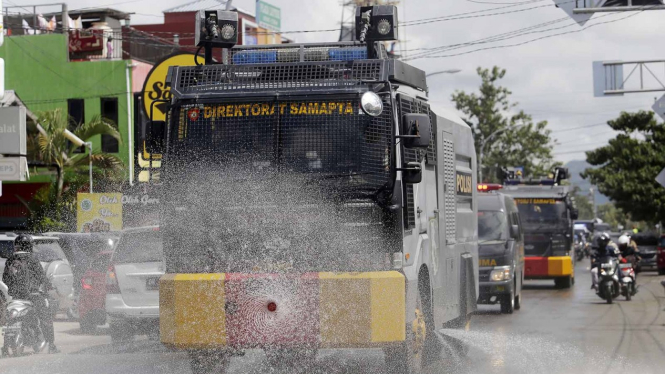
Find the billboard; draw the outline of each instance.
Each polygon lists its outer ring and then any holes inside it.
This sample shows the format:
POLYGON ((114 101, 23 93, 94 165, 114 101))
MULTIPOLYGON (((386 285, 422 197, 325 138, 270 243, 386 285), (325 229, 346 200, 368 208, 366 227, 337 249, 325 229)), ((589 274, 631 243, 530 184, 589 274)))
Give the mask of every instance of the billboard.
POLYGON ((257 0, 256 5, 256 16, 257 24, 262 28, 272 31, 277 32, 281 31, 281 9, 277 7, 265 2, 266 1, 257 0))
POLYGON ((77 193, 77 231, 86 233, 93 232, 99 232, 118 231, 122 230, 123 217, 122 202, 122 193, 77 193))

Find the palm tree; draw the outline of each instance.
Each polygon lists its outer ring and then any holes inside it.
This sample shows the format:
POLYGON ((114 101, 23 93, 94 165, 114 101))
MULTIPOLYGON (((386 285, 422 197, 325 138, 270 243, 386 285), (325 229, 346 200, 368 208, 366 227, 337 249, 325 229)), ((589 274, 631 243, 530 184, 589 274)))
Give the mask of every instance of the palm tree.
MULTIPOLYGON (((76 152, 77 148, 72 146, 63 133, 70 127, 70 119, 60 108, 52 111, 41 113, 37 121, 45 131, 38 133, 37 140, 39 158, 46 163, 57 164, 62 171, 57 177, 56 192, 56 199, 59 200, 62 195, 66 172, 86 173, 89 163, 89 155, 76 152)), ((95 116, 90 122, 77 124, 71 132, 84 141, 89 141, 92 137, 100 135, 109 135, 121 142, 120 134, 112 122, 99 116, 95 116)), ((103 170, 120 171, 123 166, 122 161, 116 156, 100 152, 93 152, 92 157, 93 166, 103 170)))

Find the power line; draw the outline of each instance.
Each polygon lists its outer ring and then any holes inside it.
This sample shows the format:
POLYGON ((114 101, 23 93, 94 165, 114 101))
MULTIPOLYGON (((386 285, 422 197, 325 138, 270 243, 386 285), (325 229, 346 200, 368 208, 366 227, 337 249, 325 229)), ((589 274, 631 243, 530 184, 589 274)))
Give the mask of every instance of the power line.
MULTIPOLYGON (((640 14, 649 9, 644 9, 620 18, 603 22, 599 22, 582 28, 582 29, 547 35, 545 36, 514 44, 480 48, 473 50, 454 54, 431 56, 432 53, 422 56, 409 58, 409 60, 420 58, 443 58, 464 55, 480 51, 487 50, 507 48, 519 46, 545 39, 563 35, 581 32, 593 27, 600 25, 612 23, 624 20, 640 14)), ((535 33, 544 32, 572 26, 573 24, 551 29, 534 32, 531 33, 535 33)), ((526 33, 510 37, 510 39, 528 34, 529 33, 526 33)), ((606 16, 612 15, 612 13, 608 13, 606 16)), ((604 16, 599 16, 596 18, 600 18, 604 16)))
POLYGON ((596 123, 598 124, 593 124, 589 125, 579 126, 568 128, 563 129, 559 130, 552 130, 552 133, 558 133, 572 131, 585 128, 595 127, 605 125, 607 125, 607 123, 596 123))

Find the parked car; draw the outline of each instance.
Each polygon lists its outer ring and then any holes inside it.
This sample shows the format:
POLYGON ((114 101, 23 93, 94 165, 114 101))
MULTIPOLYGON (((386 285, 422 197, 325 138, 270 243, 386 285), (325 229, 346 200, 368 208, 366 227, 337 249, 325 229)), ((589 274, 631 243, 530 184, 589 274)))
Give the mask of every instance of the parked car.
MULTIPOLYGON (((33 235, 34 251, 36 256, 41 263, 54 288, 53 290, 49 291, 49 297, 52 302, 54 315, 59 311, 65 312, 73 305, 73 276, 71 267, 60 245, 57 237, 33 235)), ((6 259, 8 255, 13 249, 15 239, 17 235, 13 233, 8 233, 4 234, 0 234, 0 280, 4 271, 6 259)))
POLYGON ((103 233, 73 233, 50 232, 43 234, 49 236, 58 237, 61 246, 70 264, 74 278, 73 282, 74 286, 73 305, 68 311, 68 317, 75 320, 79 318, 78 307, 81 289, 81 280, 89 266, 100 252, 111 251, 117 242, 119 235, 117 232, 103 233))
POLYGON ((657 263, 657 256, 660 237, 658 235, 647 233, 643 234, 642 233, 631 236, 637 245, 640 253, 641 260, 639 264, 639 271, 650 270, 658 270, 657 263))
POLYGON ((107 294, 106 299, 106 307, 112 340, 116 343, 131 339, 138 334, 159 335, 159 280, 164 273, 164 260, 161 234, 157 226, 124 230, 113 253, 106 277, 107 294))
POLYGON ((78 303, 79 324, 82 331, 87 333, 93 331, 95 327, 106 323, 106 311, 105 307, 106 299, 106 274, 113 252, 111 251, 104 251, 97 254, 87 267, 87 270, 80 281, 81 285, 78 303))
POLYGON ((657 262, 658 274, 661 275, 665 275, 665 235, 661 235, 659 239, 659 242, 657 248, 657 262))

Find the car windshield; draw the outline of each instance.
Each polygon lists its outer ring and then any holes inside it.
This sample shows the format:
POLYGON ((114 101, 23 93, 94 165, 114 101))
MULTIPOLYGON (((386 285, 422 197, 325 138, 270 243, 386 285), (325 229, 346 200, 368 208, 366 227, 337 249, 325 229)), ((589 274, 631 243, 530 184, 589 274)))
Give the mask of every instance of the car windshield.
POLYGON ((138 232, 124 233, 121 237, 117 247, 113 259, 113 263, 132 263, 155 262, 162 261, 163 257, 162 237, 160 231, 150 231, 148 232, 138 232))
POLYGON ((552 199, 515 198, 517 204, 520 216, 526 225, 562 226, 566 223, 568 216, 565 202, 561 200, 552 199))
POLYGON ((478 231, 479 241, 502 240, 506 240, 508 236, 506 214, 502 211, 478 211, 478 231))
POLYGON ((388 115, 373 118, 365 115, 358 115, 358 103, 352 100, 288 102, 256 102, 241 104, 224 104, 205 106, 201 111, 196 107, 182 107, 180 121, 174 130, 172 152, 177 155, 180 162, 170 167, 190 173, 193 162, 203 161, 207 172, 211 164, 226 165, 234 161, 241 162, 245 173, 264 173, 272 170, 306 175, 315 178, 329 178, 325 184, 346 190, 375 190, 385 186, 389 182, 390 172, 392 121, 388 115))
POLYGON ((34 252, 39 261, 44 262, 50 262, 67 259, 61 247, 57 241, 35 241, 34 252))

